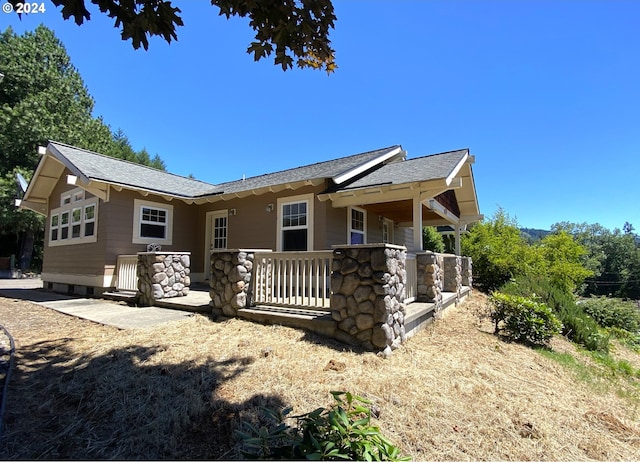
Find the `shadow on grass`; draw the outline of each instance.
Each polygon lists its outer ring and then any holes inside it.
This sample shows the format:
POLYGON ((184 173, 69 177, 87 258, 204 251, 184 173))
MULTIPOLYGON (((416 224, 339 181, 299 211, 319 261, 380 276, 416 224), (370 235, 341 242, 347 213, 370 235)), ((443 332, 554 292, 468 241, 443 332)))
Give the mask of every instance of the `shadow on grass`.
MULTIPOLYGON (((4 436, 0 448, 0 458, 5 459, 228 459, 236 457, 236 440, 233 433, 243 421, 262 422, 261 406, 275 409, 287 407, 279 397, 259 394, 240 404, 221 397, 220 388, 246 369, 254 359, 240 356, 220 361, 169 363, 153 356, 165 354, 167 346, 133 346, 84 357, 76 357, 68 346, 68 339, 63 338, 19 348, 16 356, 17 364, 8 393, 4 436)), ((233 395, 228 386, 224 393, 233 395)))

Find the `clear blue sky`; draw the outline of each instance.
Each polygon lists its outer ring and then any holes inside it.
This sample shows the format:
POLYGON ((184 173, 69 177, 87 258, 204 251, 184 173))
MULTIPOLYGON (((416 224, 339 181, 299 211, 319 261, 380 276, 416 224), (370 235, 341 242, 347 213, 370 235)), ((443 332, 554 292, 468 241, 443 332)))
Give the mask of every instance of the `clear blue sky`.
POLYGON ((168 44, 159 38, 152 39, 149 51, 135 50, 121 39, 111 20, 96 10, 91 21, 80 27, 65 20, 48 0, 45 13, 18 19, 16 15, 0 13, 0 27, 11 25, 18 34, 44 23, 61 39, 96 102, 94 114, 127 134, 135 149, 145 148, 165 161, 169 171, 216 183, 399 144, 413 157, 467 147, 476 157, 474 172, 481 212, 490 217, 499 205, 522 226, 547 229, 557 221, 600 223, 609 228, 620 227, 628 220, 640 230, 640 1, 593 1, 533 0, 333 1, 338 20, 331 36, 339 67, 333 75, 307 70, 283 71, 269 60, 257 63, 245 51, 253 36, 245 19, 219 17, 209 2, 177 2, 186 25, 178 30, 179 41, 168 44))

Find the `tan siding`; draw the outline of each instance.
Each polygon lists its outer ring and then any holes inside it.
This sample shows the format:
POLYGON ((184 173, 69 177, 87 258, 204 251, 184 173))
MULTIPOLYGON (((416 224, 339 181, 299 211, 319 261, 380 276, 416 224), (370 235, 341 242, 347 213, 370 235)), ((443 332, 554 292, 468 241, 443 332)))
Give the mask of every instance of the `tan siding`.
POLYGON ((327 201, 326 212, 326 239, 324 249, 331 249, 331 245, 340 245, 346 243, 347 235, 347 208, 334 208, 329 201, 327 201))
MULTIPOLYGON (((47 218, 45 228, 45 237, 43 257, 43 272, 50 273, 67 273, 93 275, 101 275, 104 271, 104 242, 100 241, 101 231, 100 227, 106 222, 102 216, 104 202, 98 201, 98 242, 53 246, 49 247, 50 227, 50 212, 47 218)), ((49 200, 50 210, 60 207, 62 193, 76 189, 76 186, 66 184, 66 175, 71 173, 66 169, 52 193, 49 200)), ((94 197, 87 193, 85 197, 94 197)))
POLYGON ((148 245, 132 243, 134 232, 134 200, 139 199, 173 207, 173 236, 171 245, 162 244, 162 250, 169 251, 184 251, 197 252, 202 255, 196 240, 198 219, 197 207, 188 205, 179 200, 167 201, 160 197, 153 195, 143 196, 133 191, 125 190, 118 192, 112 189, 108 205, 105 234, 106 246, 106 264, 115 264, 118 255, 129 254, 146 251, 148 245))

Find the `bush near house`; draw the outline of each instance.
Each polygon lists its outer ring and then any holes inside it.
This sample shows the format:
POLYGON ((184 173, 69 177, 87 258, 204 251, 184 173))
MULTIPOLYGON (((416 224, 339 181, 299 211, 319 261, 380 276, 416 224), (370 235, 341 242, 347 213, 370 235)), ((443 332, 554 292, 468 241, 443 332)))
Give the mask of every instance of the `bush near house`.
POLYGON ((521 343, 537 345, 546 345, 554 335, 560 333, 562 324, 547 305, 537 300, 516 295, 494 292, 489 299, 492 306, 490 317, 494 323, 496 335, 501 332, 508 337, 521 343))
POLYGON ((592 351, 608 352, 609 346, 609 334, 602 330, 595 320, 591 317, 577 304, 574 296, 564 290, 557 287, 545 276, 519 276, 512 281, 504 285, 501 290, 503 293, 533 298, 538 297, 552 309, 563 324, 562 333, 574 342, 579 344, 592 351))

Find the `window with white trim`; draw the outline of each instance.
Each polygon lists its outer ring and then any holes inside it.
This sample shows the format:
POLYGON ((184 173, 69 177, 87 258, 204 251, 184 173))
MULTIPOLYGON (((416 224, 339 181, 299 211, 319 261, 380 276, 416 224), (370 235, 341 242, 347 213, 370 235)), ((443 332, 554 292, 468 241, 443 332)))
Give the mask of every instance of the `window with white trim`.
POLYGON ((349 218, 349 244, 366 244, 366 214, 365 210, 354 207, 350 207, 349 218))
POLYGON ((283 198, 278 199, 278 231, 279 235, 278 244, 278 251, 306 251, 313 250, 313 193, 299 196, 283 198))
POLYGON ((97 230, 96 226, 98 198, 94 197, 86 198, 85 191, 79 188, 61 194, 60 199, 61 206, 51 211, 49 226, 49 246, 54 246, 95 242, 97 239, 97 230))
POLYGON ((383 218, 382 223, 382 242, 385 243, 392 243, 393 241, 393 221, 389 219, 385 218, 383 218))
POLYGON ((171 245, 172 241, 173 206, 169 204, 164 204, 134 199, 134 226, 132 243, 145 244, 153 243, 171 245))
POLYGON ((227 249, 227 216, 225 215, 223 216, 218 216, 213 218, 213 238, 212 249, 227 249))

